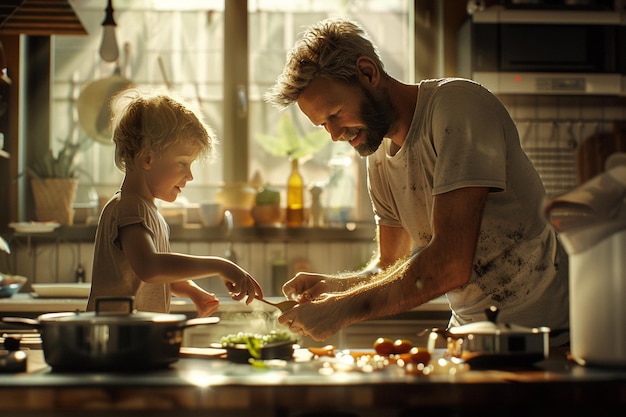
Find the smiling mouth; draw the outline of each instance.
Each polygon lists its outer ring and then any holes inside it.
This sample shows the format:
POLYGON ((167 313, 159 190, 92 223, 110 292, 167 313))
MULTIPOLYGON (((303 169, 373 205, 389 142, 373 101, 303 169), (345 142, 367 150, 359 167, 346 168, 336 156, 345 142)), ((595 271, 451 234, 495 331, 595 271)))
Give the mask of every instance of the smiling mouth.
POLYGON ((355 146, 358 145, 359 140, 359 136, 362 131, 361 129, 360 129, 355 132, 355 134, 350 138, 346 138, 345 140, 349 142, 351 146, 355 146))

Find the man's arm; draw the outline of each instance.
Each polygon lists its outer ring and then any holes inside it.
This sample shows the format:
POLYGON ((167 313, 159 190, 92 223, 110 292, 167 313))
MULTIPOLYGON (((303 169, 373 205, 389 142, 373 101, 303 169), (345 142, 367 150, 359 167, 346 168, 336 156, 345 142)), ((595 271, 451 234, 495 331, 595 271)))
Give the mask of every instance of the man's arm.
POLYGON ((408 257, 410 241, 407 233, 400 228, 380 227, 380 251, 381 264, 387 268, 347 297, 354 297, 349 303, 357 312, 357 317, 363 314, 357 321, 403 312, 429 301, 467 283, 471 277, 475 253, 488 189, 484 187, 468 187, 435 196, 433 213, 433 235, 430 243, 418 252, 408 257))
MULTIPOLYGON (((279 323, 290 326, 293 331, 300 331, 316 340, 324 340, 348 325, 358 322, 405 312, 468 282, 472 274, 473 262, 488 189, 484 187, 473 187, 456 190, 434 197, 433 236, 429 244, 418 252, 388 265, 385 269, 346 291, 322 294, 319 290, 311 301, 295 307, 279 317, 279 323)), ((408 234, 401 232, 395 228, 380 228, 381 261, 392 262, 394 257, 407 253, 408 234)))

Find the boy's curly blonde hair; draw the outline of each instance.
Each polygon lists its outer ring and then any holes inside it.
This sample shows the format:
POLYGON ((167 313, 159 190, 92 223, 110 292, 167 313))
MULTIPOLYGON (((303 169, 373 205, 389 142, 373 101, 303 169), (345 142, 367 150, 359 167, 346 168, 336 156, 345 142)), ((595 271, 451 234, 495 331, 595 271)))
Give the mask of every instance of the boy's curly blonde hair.
POLYGON ((214 152, 214 146, 218 143, 210 127, 203 122, 200 111, 190 103, 168 92, 147 92, 132 88, 120 92, 112 98, 111 105, 112 114, 111 127, 116 148, 115 153, 115 165, 124 172, 135 167, 137 162, 150 151, 160 155, 172 145, 181 143, 187 145, 197 147, 200 159, 212 159, 214 152))
POLYGON ((288 52, 286 63, 282 72, 273 86, 264 96, 265 101, 278 108, 283 109, 294 103, 302 92, 314 78, 320 77, 352 83, 358 81, 357 59, 362 56, 366 56, 372 59, 384 74, 384 66, 377 49, 369 39, 364 29, 356 23, 342 18, 333 18, 323 20, 311 26, 295 44, 293 48, 288 52))

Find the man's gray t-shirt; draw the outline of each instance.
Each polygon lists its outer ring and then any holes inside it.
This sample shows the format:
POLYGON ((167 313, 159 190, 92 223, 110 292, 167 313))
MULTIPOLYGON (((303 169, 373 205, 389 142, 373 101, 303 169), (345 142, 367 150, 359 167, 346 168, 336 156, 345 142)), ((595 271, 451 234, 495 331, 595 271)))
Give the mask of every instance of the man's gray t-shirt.
MULTIPOLYGON (((490 191, 485 208, 470 282, 446 294, 452 310, 451 326, 485 320, 485 309, 493 305, 500 309, 499 320, 529 327, 544 326, 561 329, 569 328, 567 257, 558 242, 555 232, 540 211, 545 199, 545 189, 533 165, 521 148, 517 129, 505 108, 495 96, 478 84, 468 80, 454 79, 440 79, 421 81, 414 117, 404 145, 400 149, 387 138, 376 153, 368 157, 368 178, 372 202, 379 224, 404 228, 413 238, 417 250, 428 244, 432 235, 433 196, 464 187, 489 187, 490 191)), ((568 339, 565 333, 559 340, 568 339)), ((552 344, 559 344, 556 337, 552 344)))

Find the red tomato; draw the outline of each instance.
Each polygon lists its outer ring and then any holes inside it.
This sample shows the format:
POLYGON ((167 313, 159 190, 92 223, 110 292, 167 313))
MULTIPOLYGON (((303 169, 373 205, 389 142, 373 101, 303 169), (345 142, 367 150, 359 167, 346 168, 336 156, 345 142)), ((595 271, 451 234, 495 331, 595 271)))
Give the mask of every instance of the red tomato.
POLYGON ((431 359, 431 353, 425 348, 412 347, 409 352, 410 356, 409 362, 416 364, 422 363, 427 366, 431 359))
POLYGON ((373 346, 377 354, 386 356, 394 353, 394 342, 390 339, 381 337, 376 339, 373 346))
POLYGON ((402 354, 410 352, 410 351, 413 347, 413 346, 412 342, 406 339, 396 339, 393 344, 394 354, 402 354))

